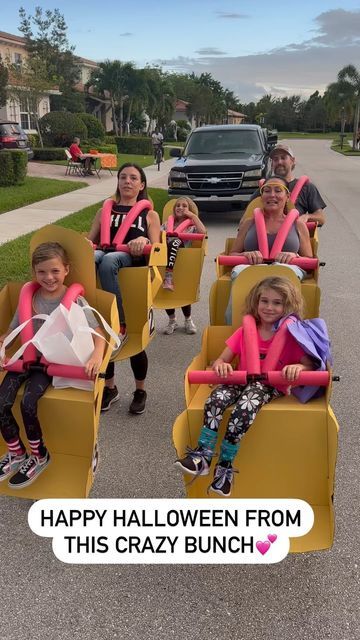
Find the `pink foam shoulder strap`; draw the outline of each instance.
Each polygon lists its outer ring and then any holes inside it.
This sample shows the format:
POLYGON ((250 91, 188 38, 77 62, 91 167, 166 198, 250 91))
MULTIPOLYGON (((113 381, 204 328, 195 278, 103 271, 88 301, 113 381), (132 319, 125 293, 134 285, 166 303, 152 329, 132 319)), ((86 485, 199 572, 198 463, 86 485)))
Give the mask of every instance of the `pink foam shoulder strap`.
MULTIPOLYGON (((243 324, 244 354, 241 354, 241 369, 246 371, 251 375, 261 374, 261 367, 258 340, 258 331, 256 326, 256 322, 254 317, 250 315, 246 315, 243 319, 243 324)), ((284 321, 276 332, 262 365, 262 371, 267 372, 276 370, 277 363, 285 346, 288 335, 287 325, 295 320, 295 317, 291 316, 284 321)))
POLYGON ((102 208, 100 223, 100 247, 106 247, 110 246, 110 232, 111 214, 112 208, 115 202, 113 199, 108 199, 104 201, 102 208))
POLYGON ((297 180, 297 181, 290 195, 291 202, 295 205, 298 198, 300 192, 304 185, 308 183, 310 181, 308 176, 304 175, 297 180))
POLYGON ((295 209, 291 210, 286 216, 277 234, 270 253, 269 252, 268 241, 264 216, 263 211, 259 208, 254 209, 254 219, 259 249, 264 259, 272 259, 281 251, 283 246, 290 231, 292 225, 299 215, 298 211, 295 209))
POLYGON ((131 226, 139 215, 146 209, 152 210, 152 205, 149 200, 140 200, 133 206, 127 214, 125 219, 119 228, 113 240, 112 244, 116 246, 123 244, 126 236, 129 231, 131 226))
MULTIPOLYGON (((187 218, 176 227, 176 231, 177 233, 181 233, 185 231, 185 229, 193 225, 193 221, 188 218, 187 218)), ((174 232, 175 217, 171 214, 168 218, 167 223, 167 232, 174 232)))

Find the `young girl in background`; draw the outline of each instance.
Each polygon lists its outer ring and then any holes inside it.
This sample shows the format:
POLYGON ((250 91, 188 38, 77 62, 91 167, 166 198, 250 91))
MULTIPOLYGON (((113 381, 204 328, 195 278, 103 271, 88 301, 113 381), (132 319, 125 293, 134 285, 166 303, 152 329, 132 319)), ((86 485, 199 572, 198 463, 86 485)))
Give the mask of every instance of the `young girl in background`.
MULTIPOLYGON (((0 482, 11 476, 9 486, 14 489, 20 489, 32 483, 42 472, 50 462, 50 456, 43 439, 42 432, 37 413, 37 403, 53 380, 45 371, 30 368, 20 373, 8 371, 0 386, 0 430, 9 451, 0 460, 0 482), (25 381, 25 388, 20 408, 30 449, 29 457, 19 434, 19 427, 11 411, 19 389, 25 381)), ((33 296, 32 306, 34 315, 41 314, 50 315, 61 303, 67 288, 64 282, 70 267, 68 257, 63 247, 55 242, 46 242, 36 248, 32 256, 32 266, 34 278, 40 286, 33 296)), ((84 309, 89 326, 97 331, 98 335, 93 335, 94 351, 85 366, 85 370, 90 379, 97 374, 102 362, 106 342, 102 339, 103 333, 93 313, 89 309, 84 309)), ((19 325, 19 315, 17 309, 6 333, 0 336, 0 347, 8 334, 19 325)), ((36 318, 33 322, 35 333, 44 321, 36 318)), ((83 307, 88 303, 80 295, 76 302, 83 307)), ((4 363, 0 359, 0 371, 4 363)))
MULTIPOLYGON (((225 410, 229 405, 234 405, 220 449, 219 461, 215 468, 213 480, 209 489, 223 496, 230 496, 234 472, 232 464, 239 450, 241 439, 250 427, 262 406, 285 394, 289 383, 297 379, 301 371, 313 370, 314 364, 288 331, 285 345, 274 370, 283 372, 284 384, 276 388, 259 380, 243 385, 219 385, 211 394, 205 403, 204 412, 204 420, 197 446, 194 450, 189 450, 186 456, 175 463, 182 471, 194 475, 208 475, 217 439, 217 433, 225 410)), ((285 278, 275 277, 263 280, 250 291, 245 303, 246 308, 245 313, 253 316, 256 322, 261 364, 272 343, 275 333, 275 325, 291 313, 301 319, 303 303, 301 293, 285 278)), ((233 371, 232 363, 235 357, 240 355, 244 350, 243 329, 241 326, 226 342, 226 347, 211 367, 220 378, 227 378, 233 371)))
MULTIPOLYGON (((177 199, 174 205, 173 210, 174 223, 173 228, 174 232, 184 220, 190 220, 193 224, 185 229, 185 233, 197 233, 206 234, 206 228, 200 220, 196 212, 195 206, 192 200, 186 197, 182 197, 177 199)), ((190 240, 184 243, 179 237, 167 237, 168 255, 168 262, 166 267, 163 288, 174 292, 173 273, 178 251, 182 247, 186 247, 190 245, 190 240)), ((181 308, 185 319, 185 332, 189 334, 196 334, 196 328, 191 317, 191 305, 186 305, 181 308)), ((174 332, 177 327, 175 312, 174 308, 165 310, 169 318, 169 322, 164 331, 165 334, 170 335, 174 332)), ((162 229, 168 231, 168 221, 162 225, 162 229)))

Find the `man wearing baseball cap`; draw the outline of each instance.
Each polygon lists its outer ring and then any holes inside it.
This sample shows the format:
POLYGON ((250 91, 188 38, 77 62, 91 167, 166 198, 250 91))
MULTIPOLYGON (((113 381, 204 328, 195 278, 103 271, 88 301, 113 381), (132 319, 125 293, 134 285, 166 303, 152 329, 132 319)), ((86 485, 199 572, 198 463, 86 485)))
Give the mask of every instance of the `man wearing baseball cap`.
MULTIPOLYGON (((314 221, 321 225, 325 224, 325 215, 323 210, 326 206, 317 188, 311 182, 307 182, 302 188, 296 202, 296 208, 302 216, 305 216, 305 221, 314 221)), ((272 161, 272 169, 274 174, 285 179, 288 183, 290 194, 298 181, 293 176, 293 172, 295 165, 295 157, 293 151, 289 146, 283 143, 279 143, 273 147, 270 153, 270 157, 272 161)))

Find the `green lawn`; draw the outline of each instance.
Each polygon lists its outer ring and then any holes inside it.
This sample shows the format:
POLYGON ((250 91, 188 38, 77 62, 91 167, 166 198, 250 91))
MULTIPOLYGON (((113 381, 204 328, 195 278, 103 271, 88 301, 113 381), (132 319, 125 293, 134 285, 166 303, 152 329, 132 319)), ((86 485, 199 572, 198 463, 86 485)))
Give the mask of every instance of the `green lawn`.
MULTIPOLYGON (((14 240, 0 246, 0 262, 2 266, 0 276, 0 288, 4 286, 8 281, 30 279, 31 275, 29 264, 29 241, 33 233, 18 237, 14 240)), ((89 230, 96 212, 102 204, 102 200, 98 203, 90 206, 57 221, 55 224, 76 230, 81 233, 89 230)), ((154 209, 161 214, 165 204, 169 199, 167 192, 161 189, 157 189, 149 188, 149 195, 152 199, 154 203, 154 209)))
POLYGON ((26 205, 69 192, 88 186, 85 182, 74 182, 43 178, 27 177, 24 184, 18 186, 0 187, 0 214, 26 205))
MULTIPOLYGON (((153 163, 153 157, 149 155, 124 154, 123 154, 117 154, 117 170, 123 163, 128 162, 137 164, 141 167, 147 167, 153 163)), ((62 161, 63 160, 54 160, 52 161, 43 161, 44 163, 49 164, 54 164, 59 165, 66 166, 67 162, 66 160, 62 161)))
POLYGON ((337 136, 338 136, 338 132, 316 133, 291 132, 286 132, 280 131, 279 130, 278 135, 279 140, 287 138, 289 139, 293 138, 304 139, 332 139, 337 136))

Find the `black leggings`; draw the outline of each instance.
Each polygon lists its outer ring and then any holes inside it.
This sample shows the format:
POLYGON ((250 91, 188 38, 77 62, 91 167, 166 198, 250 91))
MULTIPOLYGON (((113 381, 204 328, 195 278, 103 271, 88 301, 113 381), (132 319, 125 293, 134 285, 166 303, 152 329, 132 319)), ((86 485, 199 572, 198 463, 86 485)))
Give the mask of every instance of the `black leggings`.
MULTIPOLYGON (((191 315, 191 305, 186 305, 182 307, 181 308, 185 318, 189 318, 191 315)), ((165 310, 169 317, 175 315, 175 309, 167 309, 165 310)))
MULTIPOLYGON (((135 379, 136 380, 141 381, 145 380, 147 374, 148 366, 148 360, 147 355, 145 351, 141 351, 141 352, 135 355, 130 357, 130 363, 135 379)), ((105 375, 105 380, 109 380, 114 377, 115 369, 115 362, 110 362, 106 370, 105 375)))
POLYGON ((0 386, 0 428, 1 434, 7 443, 11 442, 19 437, 19 427, 12 413, 12 407, 16 399, 17 393, 22 384, 25 382, 25 387, 23 397, 21 401, 21 412, 28 440, 32 441, 42 439, 42 432, 37 415, 37 409, 38 401, 44 394, 48 386, 51 384, 52 378, 42 371, 29 371, 21 373, 8 372, 5 377, 0 386))

